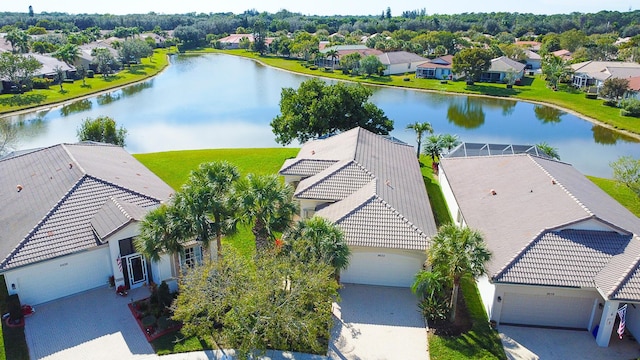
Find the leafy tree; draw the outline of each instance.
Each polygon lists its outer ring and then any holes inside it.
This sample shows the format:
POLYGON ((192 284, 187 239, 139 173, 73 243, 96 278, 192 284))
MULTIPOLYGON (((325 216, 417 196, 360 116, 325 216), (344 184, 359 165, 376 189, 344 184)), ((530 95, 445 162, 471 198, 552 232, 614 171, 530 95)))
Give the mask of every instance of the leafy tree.
POLYGON ((621 115, 626 116, 640 117, 640 100, 633 98, 626 98, 620 102, 621 114, 621 115))
POLYGON ((173 35, 176 38, 181 42, 180 47, 181 51, 183 50, 194 49, 202 45, 205 38, 204 32, 199 28, 191 25, 185 26, 182 25, 175 28, 173 35))
POLYGON ((18 91, 22 93, 24 89, 30 87, 31 80, 36 74, 39 69, 42 68, 42 64, 30 55, 25 56, 8 52, 0 52, 0 79, 6 79, 9 83, 14 84, 18 87, 18 91))
POLYGON ((322 262, 331 266, 334 270, 335 277, 339 280, 340 271, 346 269, 348 266, 351 253, 342 231, 339 227, 322 217, 314 216, 315 217, 298 221, 293 228, 288 231, 285 238, 285 251, 291 255, 292 257, 304 262, 322 262))
POLYGON ((587 43, 588 39, 586 34, 582 30, 572 29, 559 34, 560 47, 569 51, 574 52, 578 48, 583 46, 587 43))
POLYGON ((634 158, 630 156, 623 156, 609 164, 613 171, 613 178, 621 184, 627 187, 635 193, 640 198, 640 160, 634 158))
POLYGON ((26 32, 22 30, 17 28, 12 28, 5 36, 5 42, 9 42, 12 47, 12 52, 29 53, 29 36, 26 32))
POLYGON ((424 133, 433 134, 433 130, 432 125, 428 122, 415 122, 407 125, 407 129, 413 130, 416 134, 417 140, 417 157, 419 158, 422 147, 422 140, 424 133))
POLYGON ((136 37, 135 39, 130 39, 123 42, 118 50, 118 53, 124 64, 128 64, 132 62, 139 63, 141 58, 150 56, 153 54, 153 50, 151 46, 145 41, 136 37))
POLYGON ((553 159, 560 160, 560 155, 559 157, 558 149, 551 146, 547 143, 546 142, 542 142, 536 145, 537 148, 545 154, 552 158, 553 159))
POLYGON ((602 87, 599 92, 601 97, 618 102, 617 101, 622 98, 628 89, 629 83, 628 79, 620 78, 608 78, 604 83, 602 87))
POLYGON ((384 68, 384 66, 378 57, 374 55, 368 55, 360 60, 360 66, 363 71, 369 76, 373 74, 381 72, 381 68, 384 68))
POLYGON ((32 44, 32 50, 37 53, 42 54, 55 52, 57 49, 56 45, 53 44, 48 42, 42 41, 34 41, 32 44))
POLYGON ((86 82, 85 79, 87 74, 87 70, 84 65, 78 65, 76 68, 76 76, 82 80, 82 86, 86 86, 86 82))
POLYGON ((572 70, 565 61, 558 57, 551 54, 549 54, 544 57, 542 64, 542 72, 546 80, 548 85, 554 89, 556 89, 559 81, 565 78, 571 74, 572 70))
POLYGON ((271 125, 277 142, 284 145, 290 144, 295 138, 301 143, 320 136, 333 134, 359 126, 378 134, 388 134, 393 128, 393 122, 387 118, 382 110, 368 101, 373 91, 361 85, 349 85, 341 82, 334 85, 327 85, 321 79, 314 78, 303 82, 297 90, 292 88, 284 88, 281 93, 280 108, 281 114, 272 120, 271 125))
POLYGON ((125 141, 127 130, 123 127, 117 128, 116 122, 112 118, 105 116, 101 116, 94 119, 90 118, 85 119, 78 129, 77 134, 79 141, 91 141, 115 144, 119 146, 125 146, 125 141))
POLYGON ((288 228, 297 209, 296 205, 293 201, 293 188, 280 182, 276 175, 271 176, 250 174, 236 184, 236 197, 235 201, 238 208, 239 220, 247 224, 251 224, 257 250, 262 253, 271 247, 275 238, 275 233, 284 231, 288 228))
POLYGON ((221 259, 190 270, 181 280, 181 290, 174 304, 174 319, 183 322, 182 332, 188 336, 196 335, 204 339, 210 339, 219 347, 225 346, 235 349, 237 358, 258 357, 269 349, 319 353, 326 353, 326 344, 323 340, 329 338, 329 330, 333 323, 332 312, 332 302, 337 294, 338 285, 331 277, 333 271, 330 266, 320 262, 308 263, 286 256, 277 256, 269 251, 253 261, 228 249, 221 259))
POLYGON ((79 57, 80 51, 77 45, 70 43, 68 43, 58 49, 52 56, 64 62, 68 65, 73 65, 75 62, 79 57))
POLYGON ((36 26, 31 26, 27 29, 26 33, 29 35, 43 35, 47 33, 47 31, 45 28, 36 26))
POLYGON ((355 53, 348 54, 344 56, 343 57, 340 61, 340 64, 342 68, 344 73, 348 73, 356 69, 359 65, 361 58, 362 60, 362 56, 360 53, 354 52, 355 53))
POLYGON ((253 30, 254 39, 253 46, 253 50, 258 52, 260 55, 264 55, 267 49, 266 38, 266 31, 267 31, 265 22, 261 19, 259 19, 254 23, 253 30))
POLYGON ((453 57, 452 69, 455 74, 465 74, 467 82, 479 81, 481 74, 489 69, 492 57, 490 51, 482 48, 468 48, 462 50, 453 57))
POLYGON ((59 83, 61 93, 63 90, 63 84, 66 77, 66 73, 60 66, 56 66, 54 69, 55 73, 55 81, 59 83))
POLYGON ((236 207, 233 200, 233 186, 239 178, 238 168, 225 161, 219 161, 200 164, 198 168, 192 172, 180 192, 183 198, 183 204, 185 209, 184 220, 188 222, 193 236, 197 238, 202 244, 203 249, 208 249, 211 238, 215 237, 218 255, 220 257, 222 248, 221 240, 223 235, 229 235, 235 232, 235 223, 234 218, 236 207))
POLYGON ((432 271, 422 270, 416 274, 411 289, 413 293, 419 296, 420 300, 419 307, 425 317, 432 321, 445 320, 450 314, 449 300, 447 295, 448 289, 447 279, 443 274, 438 271, 432 271))
POLYGON ((466 275, 477 277, 486 273, 485 267, 485 263, 490 260, 491 255, 484 242, 482 235, 478 232, 467 227, 461 228, 453 224, 442 225, 437 234, 432 239, 431 245, 427 251, 428 260, 434 270, 439 272, 449 279, 452 285, 452 291, 450 304, 451 308, 450 322, 454 322, 456 317, 457 297, 461 278, 466 275))
POLYGON ((94 54, 94 58, 93 62, 96 66, 98 72, 102 73, 103 78, 107 78, 111 72, 119 66, 118 62, 108 49, 104 48, 98 48, 93 50, 94 54))

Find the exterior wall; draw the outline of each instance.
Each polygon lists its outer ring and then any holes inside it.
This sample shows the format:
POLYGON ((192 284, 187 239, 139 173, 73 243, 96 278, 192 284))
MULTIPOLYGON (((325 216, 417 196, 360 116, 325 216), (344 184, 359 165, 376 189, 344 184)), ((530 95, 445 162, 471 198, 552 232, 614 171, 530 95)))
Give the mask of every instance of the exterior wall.
POLYGON ((449 184, 444 170, 440 167, 439 176, 439 180, 444 197, 450 213, 451 217, 456 225, 463 226, 466 224, 463 218, 456 200, 451 188, 449 184))
POLYGON ((426 259, 426 254, 424 251, 412 250, 404 250, 380 248, 351 246, 350 248, 352 253, 349 267, 341 273, 341 281, 348 283, 364 284, 385 286, 410 287, 413 283, 415 274, 422 269, 426 259))
POLYGON ((110 262, 109 248, 105 245, 94 249, 54 259, 8 271, 4 273, 6 283, 9 294, 18 294, 22 303, 34 305, 46 302, 87 290, 107 285, 109 277, 112 273, 110 262))
POLYGON ((535 70, 541 68, 541 60, 539 59, 527 59, 525 63, 531 65, 532 70, 535 70))
MULTIPOLYGON (((112 273, 115 279, 115 283, 116 287, 121 285, 125 285, 123 272, 119 268, 117 261, 119 254, 120 250, 119 245, 119 241, 125 239, 129 238, 134 237, 139 234, 139 225, 135 222, 129 224, 119 231, 113 234, 107 239, 109 246, 110 258, 110 262, 112 273)), ((124 263, 124 259, 120 259, 123 263, 123 269, 125 268, 124 263)))
POLYGON ((489 319, 491 319, 493 301, 495 297, 495 285, 489 282, 488 276, 485 275, 478 278, 476 282, 484 307, 489 319))
POLYGON ((608 226, 602 222, 592 219, 587 220, 583 221, 561 228, 561 230, 568 229, 582 230, 601 231, 618 231, 618 230, 608 226))
POLYGON ((425 60, 409 63, 393 64, 389 65, 385 65, 386 69, 384 72, 384 75, 392 75, 408 73, 414 73, 418 65, 424 63, 425 60))
POLYGON ((443 68, 435 68, 434 71, 433 76, 427 76, 426 72, 427 68, 418 68, 416 71, 416 77, 421 78, 431 78, 443 80, 449 80, 453 78, 452 72, 451 69, 443 68))
POLYGON ((305 199, 301 199, 299 200, 300 210, 300 216, 303 218, 308 218, 312 217, 315 212, 316 207, 319 205, 327 203, 326 201, 313 200, 305 199))

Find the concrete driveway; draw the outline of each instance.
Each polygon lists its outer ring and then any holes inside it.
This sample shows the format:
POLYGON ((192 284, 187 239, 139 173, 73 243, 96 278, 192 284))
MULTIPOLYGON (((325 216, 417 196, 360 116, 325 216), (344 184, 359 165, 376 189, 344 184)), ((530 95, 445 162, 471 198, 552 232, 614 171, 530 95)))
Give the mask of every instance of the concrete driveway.
POLYGON ((427 337, 427 330, 424 321, 417 308, 417 299, 408 288, 401 288, 348 284, 344 284, 344 288, 340 290, 341 303, 334 303, 334 314, 336 318, 329 349, 329 357, 333 359, 347 359, 351 360, 360 359, 374 360, 409 359, 429 359, 427 337))
POLYGON ((148 288, 141 288, 131 291, 127 297, 121 297, 115 294, 115 290, 104 287, 36 306, 36 313, 26 319, 25 332, 31 359, 65 360, 78 359, 136 359, 155 358, 154 353, 128 308, 127 304, 131 301, 149 296, 148 288))
POLYGON ((516 360, 561 359, 601 360, 616 359, 626 360, 639 358, 640 354, 640 345, 637 341, 626 338, 621 340, 614 336, 611 339, 609 347, 605 348, 597 346, 594 338, 589 332, 512 326, 501 325, 498 329, 508 359, 516 360))

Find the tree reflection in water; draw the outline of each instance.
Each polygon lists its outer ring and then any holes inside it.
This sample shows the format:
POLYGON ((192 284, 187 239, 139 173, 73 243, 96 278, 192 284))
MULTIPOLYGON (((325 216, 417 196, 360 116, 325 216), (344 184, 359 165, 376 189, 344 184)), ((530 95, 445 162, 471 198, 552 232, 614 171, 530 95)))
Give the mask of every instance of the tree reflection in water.
POLYGON ((469 97, 460 100, 452 101, 447 110, 447 117, 450 122, 459 127, 470 129, 478 128, 484 124, 485 120, 485 114, 482 107, 482 103, 476 99, 469 97))
POLYGON ((561 122, 561 116, 567 113, 556 108, 548 106, 535 104, 534 107, 534 111, 536 118, 544 123, 557 123, 561 122))
POLYGON ((593 137, 596 143, 604 145, 615 145, 619 141, 634 143, 639 143, 640 140, 622 133, 610 129, 599 125, 593 125, 592 129, 593 137))

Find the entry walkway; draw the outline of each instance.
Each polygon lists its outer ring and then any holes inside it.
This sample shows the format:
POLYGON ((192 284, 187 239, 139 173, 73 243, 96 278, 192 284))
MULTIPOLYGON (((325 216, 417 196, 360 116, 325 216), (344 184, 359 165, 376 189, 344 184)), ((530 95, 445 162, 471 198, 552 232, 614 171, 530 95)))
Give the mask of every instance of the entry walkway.
POLYGON ((128 359, 147 358, 154 352, 134 320, 128 307, 127 303, 150 296, 147 287, 132 290, 126 298, 116 294, 114 289, 104 287, 36 306, 36 313, 26 319, 25 334, 31 359, 63 360, 74 359, 128 359))
POLYGON ((387 360, 398 359, 429 359, 426 324, 418 309, 416 296, 407 288, 345 284, 340 291, 341 303, 334 303, 334 314, 336 318, 329 349, 329 358, 334 359, 350 360, 363 359, 383 359, 387 360))

